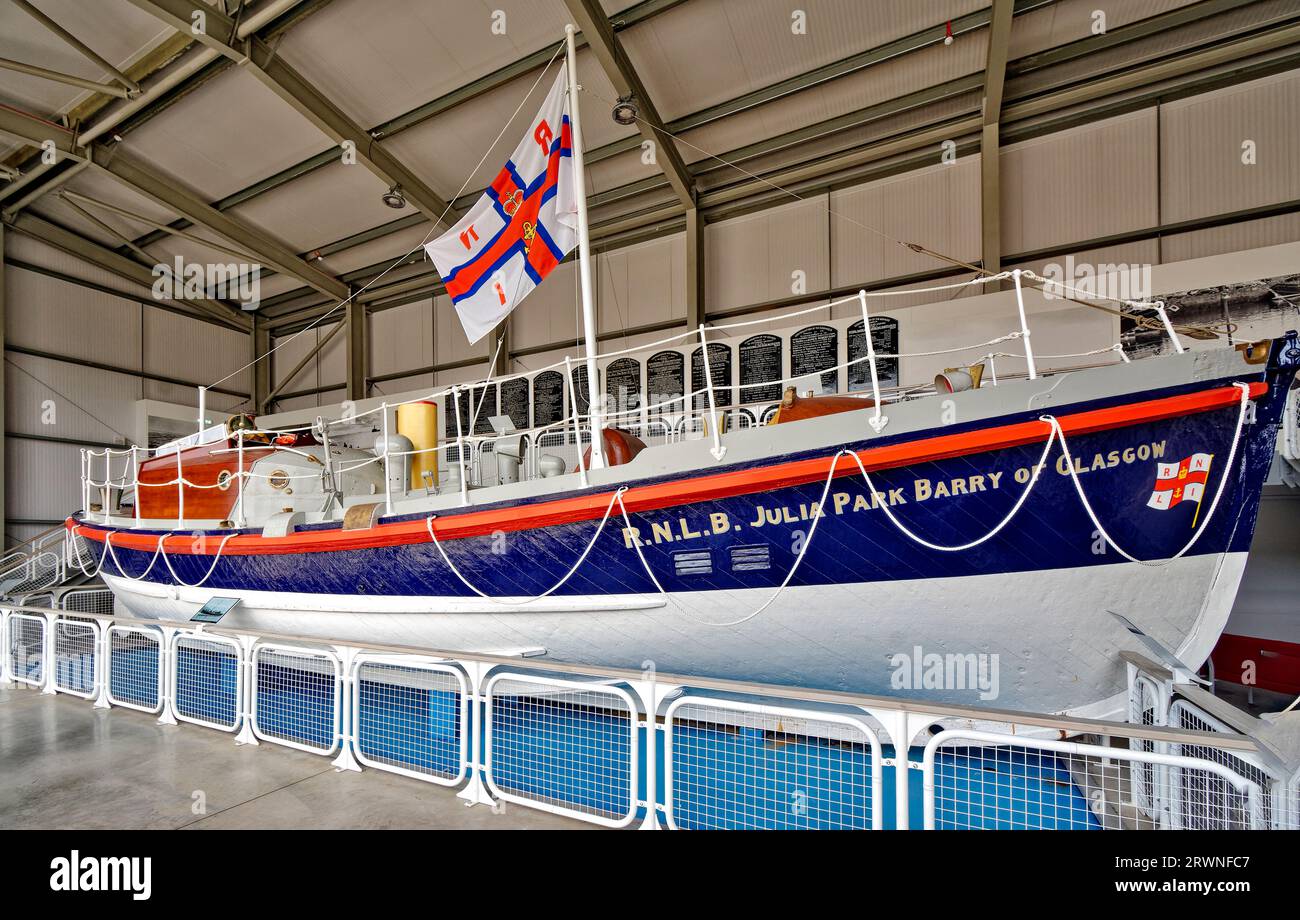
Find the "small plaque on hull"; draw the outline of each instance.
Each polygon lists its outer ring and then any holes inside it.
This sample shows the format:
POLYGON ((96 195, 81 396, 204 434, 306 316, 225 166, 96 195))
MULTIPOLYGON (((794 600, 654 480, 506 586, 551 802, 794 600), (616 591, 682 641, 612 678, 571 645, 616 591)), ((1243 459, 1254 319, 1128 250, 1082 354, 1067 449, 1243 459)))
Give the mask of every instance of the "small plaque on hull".
POLYGON ((240 603, 240 598, 213 596, 191 617, 191 622, 214 624, 219 622, 223 616, 240 603))

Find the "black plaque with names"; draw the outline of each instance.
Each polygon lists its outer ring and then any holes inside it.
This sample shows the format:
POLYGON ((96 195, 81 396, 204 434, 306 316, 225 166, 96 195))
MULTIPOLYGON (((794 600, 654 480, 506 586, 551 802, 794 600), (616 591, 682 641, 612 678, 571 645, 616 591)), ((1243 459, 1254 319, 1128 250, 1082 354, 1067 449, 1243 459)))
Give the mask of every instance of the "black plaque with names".
POLYGON ((564 400, 563 396, 564 382, 563 375, 557 371, 545 371, 536 375, 533 380, 533 427, 545 427, 560 422, 564 416, 564 400))
POLYGON ((656 413, 666 413, 674 411, 681 411, 681 404, 668 405, 672 399, 679 399, 684 395, 685 383, 685 358, 679 351, 664 351, 652 355, 647 362, 647 389, 650 405, 657 406, 656 413))
POLYGON ((476 387, 472 392, 472 403, 470 407, 470 415, 474 420, 474 434, 479 435, 490 435, 494 433, 491 421, 491 417, 498 414, 498 391, 497 384, 490 384, 485 387, 476 387))
MULTIPOLYGON (((838 332, 831 326, 817 325, 804 328, 793 334, 790 339, 791 363, 791 376, 796 378, 832 368, 837 364, 838 332)), ((824 394, 837 392, 837 371, 832 370, 821 374, 819 392, 824 394)))
POLYGON ((455 441, 460 434, 469 434, 469 424, 471 413, 471 396, 468 390, 459 390, 454 393, 448 393, 445 397, 444 412, 443 410, 445 438, 448 442, 455 441), (457 424, 457 408, 459 412, 459 428, 457 424))
POLYGON ((572 393, 577 409, 577 415, 582 416, 588 415, 591 391, 588 386, 587 366, 583 363, 572 367, 572 382, 573 388, 572 393))
POLYGON ((525 378, 515 378, 502 383, 500 390, 500 413, 509 416, 515 428, 519 430, 527 430, 530 426, 529 381, 525 378))
MULTIPOLYGON (((710 343, 708 355, 710 378, 714 391, 714 403, 717 408, 732 405, 732 394, 728 386, 731 380, 732 349, 728 346, 720 343, 710 343)), ((709 405, 709 395, 705 389, 704 356, 702 347, 697 347, 692 353, 691 367, 692 391, 704 391, 696 393, 693 403, 695 409, 707 409, 709 405)))
POLYGON ((615 414, 631 412, 641 406, 641 369, 640 362, 633 358, 625 357, 611 362, 604 370, 606 393, 609 400, 609 411, 615 414))
POLYGON ((740 403, 747 403, 775 400, 780 398, 782 391, 782 344, 779 336, 768 334, 759 334, 744 340, 739 344, 739 363, 740 403))
MULTIPOLYGON (((871 386, 870 367, 866 359, 868 354, 863 328, 863 322, 859 320, 848 327, 847 334, 848 360, 860 362, 848 367, 848 388, 850 392, 869 390, 871 386)), ((878 354, 897 354, 899 349, 899 324, 897 319, 886 316, 874 316, 870 318, 873 348, 878 354)), ((878 358, 876 362, 878 380, 881 387, 899 386, 899 363, 897 358, 878 358)))

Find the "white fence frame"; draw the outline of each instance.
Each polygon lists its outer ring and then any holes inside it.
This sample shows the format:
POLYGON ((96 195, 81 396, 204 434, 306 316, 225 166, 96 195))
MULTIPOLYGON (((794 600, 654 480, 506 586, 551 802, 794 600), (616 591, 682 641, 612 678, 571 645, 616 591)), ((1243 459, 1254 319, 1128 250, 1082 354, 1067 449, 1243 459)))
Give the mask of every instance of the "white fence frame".
POLYGON ((98 693, 102 669, 102 630, 97 620, 77 619, 65 616, 53 617, 53 685, 57 692, 80 697, 86 699, 94 699, 98 693), (82 627, 90 631, 91 657, 91 676, 89 689, 84 690, 62 685, 61 678, 59 644, 61 631, 67 628, 78 629, 82 627))
POLYGON ((330 650, 276 643, 258 643, 252 650, 250 674, 250 696, 251 730, 257 739, 320 755, 329 756, 337 752, 342 744, 342 704, 343 694, 342 667, 339 657, 330 650), (326 661, 332 669, 331 742, 329 748, 324 748, 288 738, 277 736, 264 729, 260 723, 259 666, 262 653, 278 654, 290 658, 314 659, 326 661))
POLYGON ((160 714, 166 702, 165 685, 168 658, 165 653, 165 638, 161 630, 156 628, 113 624, 105 629, 105 665, 103 677, 103 684, 106 698, 112 706, 120 706, 152 714, 160 714), (147 707, 134 701, 120 699, 112 693, 112 669, 113 651, 112 640, 115 635, 143 635, 153 641, 157 648, 157 669, 155 690, 157 701, 153 707, 147 707))
POLYGON ((11 680, 28 686, 41 687, 45 686, 50 664, 50 624, 44 615, 15 612, 8 612, 5 617, 6 623, 5 636, 6 644, 4 650, 6 665, 6 671, 11 680), (35 678, 22 674, 18 671, 13 656, 13 651, 14 621, 28 621, 40 624, 41 634, 41 665, 40 676, 35 678))
MULTIPOLYGON (((186 622, 78 612, 76 621, 95 620, 102 641, 96 662, 97 708, 118 706, 156 714, 161 724, 183 721, 230 733, 240 730, 234 742, 258 744, 258 737, 291 747, 285 740, 254 731, 252 674, 258 648, 327 657, 339 661, 333 714, 336 738, 331 751, 307 747, 315 753, 338 753, 334 766, 359 771, 362 764, 439 785, 463 787, 457 795, 472 804, 487 804, 496 799, 608 827, 626 827, 644 810, 643 828, 657 828, 661 811, 673 828, 673 720, 682 706, 693 705, 767 716, 848 725, 871 741, 871 824, 909 827, 909 772, 919 770, 926 779, 927 828, 934 825, 933 753, 941 742, 927 737, 930 726, 943 721, 988 725, 991 712, 974 706, 941 705, 920 701, 550 662, 530 663, 512 654, 472 653, 376 644, 367 649, 348 642, 217 627, 216 633, 186 622), (503 790, 492 779, 493 691, 507 679, 544 698, 547 692, 598 694, 627 717, 628 760, 617 759, 621 782, 626 771, 628 813, 614 816, 503 790), (364 757, 359 750, 359 674, 366 663, 427 670, 450 676, 459 694, 457 776, 446 777, 364 757), (188 642, 201 642, 234 660, 234 724, 220 724, 180 712, 176 697, 179 653, 188 642), (152 709, 111 696, 112 636, 142 634, 157 645, 159 704, 152 709), (895 781, 892 813, 883 793, 884 768, 892 769, 895 781), (928 739, 928 763, 912 763, 906 751, 928 739), (664 796, 658 795, 658 745, 664 744, 664 796), (896 751, 889 759, 883 755, 886 742, 896 751), (661 730, 656 714, 663 711, 665 723, 661 730)), ((1256 779, 1233 770, 1231 764, 1246 764, 1272 778, 1270 818, 1274 826, 1300 827, 1300 772, 1242 730, 1212 733, 1028 713, 995 712, 998 731, 949 730, 933 737, 950 741, 960 737, 983 745, 1059 752, 1095 759, 1100 763, 1146 761, 1162 772, 1153 781, 1166 782, 1172 769, 1195 769, 1221 776, 1233 790, 1248 795, 1247 816, 1260 826, 1264 788, 1256 779), (1204 746, 1224 762, 1164 753, 1181 745, 1204 746), (1151 744, 1150 753, 1107 746, 1108 735, 1151 744), (1099 745, 1039 739, 1066 733, 1103 738, 1099 745)), ((23 608, 0 604, 0 685, 17 682, 47 694, 58 692, 54 684, 54 627, 61 614, 46 608, 23 608), (39 623, 40 677, 21 676, 11 668, 14 628, 39 623)), ((1147 668, 1157 700, 1170 700, 1168 679, 1147 668)), ((1162 828, 1173 826, 1162 801, 1143 818, 1162 828)), ((217 688, 198 686, 200 695, 217 688)), ((615 729, 622 745, 623 726, 615 729)))
POLYGON ((641 726, 640 706, 632 694, 615 684, 539 676, 534 674, 499 671, 489 676, 484 689, 484 721, 483 778, 492 794, 498 799, 613 828, 625 827, 633 823, 642 804, 638 793, 641 776, 639 735, 641 726), (496 685, 506 680, 573 693, 588 693, 616 698, 625 706, 628 714, 630 747, 628 771, 629 783, 628 795, 629 805, 627 813, 619 818, 611 818, 515 794, 498 787, 493 776, 493 724, 494 692, 496 685))
POLYGON ((244 715, 244 706, 246 679, 245 657, 238 641, 227 637, 193 630, 179 630, 171 638, 169 645, 168 677, 170 688, 167 698, 169 711, 175 719, 230 733, 238 732, 244 715), (233 650, 236 664, 235 717, 233 724, 228 725, 212 722, 202 718, 181 713, 177 698, 179 684, 178 675, 180 644, 187 639, 225 646, 233 650))
POLYGON ((669 828, 675 830, 673 783, 674 774, 673 757, 675 729, 674 716, 680 708, 693 705, 727 710, 746 715, 756 715, 834 723, 860 731, 866 736, 871 749, 871 822, 873 831, 883 828, 883 779, 882 748, 876 728, 863 717, 846 714, 787 706, 744 702, 711 696, 684 694, 672 702, 665 711, 663 744, 664 754, 664 816, 669 828))
POLYGON ((458 786, 469 775, 472 714, 472 693, 465 672, 444 660, 414 656, 402 656, 373 653, 363 653, 357 656, 349 678, 354 688, 350 717, 355 758, 361 764, 423 781, 446 786, 458 786), (459 711, 459 769, 454 777, 445 777, 370 758, 362 751, 360 743, 361 712, 360 699, 360 669, 367 664, 397 667, 412 670, 423 670, 452 676, 456 679, 460 696, 459 711))
POLYGON ((1259 786, 1218 763, 1197 758, 1080 743, 1010 736, 998 733, 964 729, 949 729, 934 735, 926 745, 922 762, 924 829, 935 830, 935 757, 938 749, 951 741, 970 741, 983 746, 1024 749, 1112 760, 1149 762, 1167 767, 1199 770, 1216 774, 1222 778, 1237 792, 1247 797, 1251 819, 1251 829, 1262 829, 1261 790, 1259 786))

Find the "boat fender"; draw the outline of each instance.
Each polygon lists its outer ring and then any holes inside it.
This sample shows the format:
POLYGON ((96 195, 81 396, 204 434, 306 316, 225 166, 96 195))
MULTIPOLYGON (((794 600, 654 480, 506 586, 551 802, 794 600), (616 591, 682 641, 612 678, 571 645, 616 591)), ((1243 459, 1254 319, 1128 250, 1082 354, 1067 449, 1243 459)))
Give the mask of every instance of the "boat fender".
POLYGON ((286 536, 294 532, 297 526, 306 523, 305 513, 289 511, 274 514, 267 522, 263 530, 263 537, 281 537, 286 536))
POLYGON ((374 526, 379 520, 382 515, 383 503, 365 503, 351 506, 346 509, 342 527, 344 531, 368 529, 374 526))

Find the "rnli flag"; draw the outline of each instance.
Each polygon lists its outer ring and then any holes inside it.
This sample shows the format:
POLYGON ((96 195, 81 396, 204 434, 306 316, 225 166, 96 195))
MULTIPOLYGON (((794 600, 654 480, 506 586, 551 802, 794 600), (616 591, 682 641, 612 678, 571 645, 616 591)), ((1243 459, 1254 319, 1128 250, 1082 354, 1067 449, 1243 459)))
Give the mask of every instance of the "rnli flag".
POLYGON ((525 136, 480 200, 449 232, 424 246, 441 276, 471 344, 478 341, 511 312, 577 244, 577 203, 565 74, 562 68, 540 111, 530 124, 525 136))
POLYGON ((1147 505, 1159 510, 1169 510, 1184 501, 1200 502, 1204 494, 1210 466, 1214 455, 1205 453, 1196 453, 1176 463, 1158 463, 1156 483, 1147 505))

